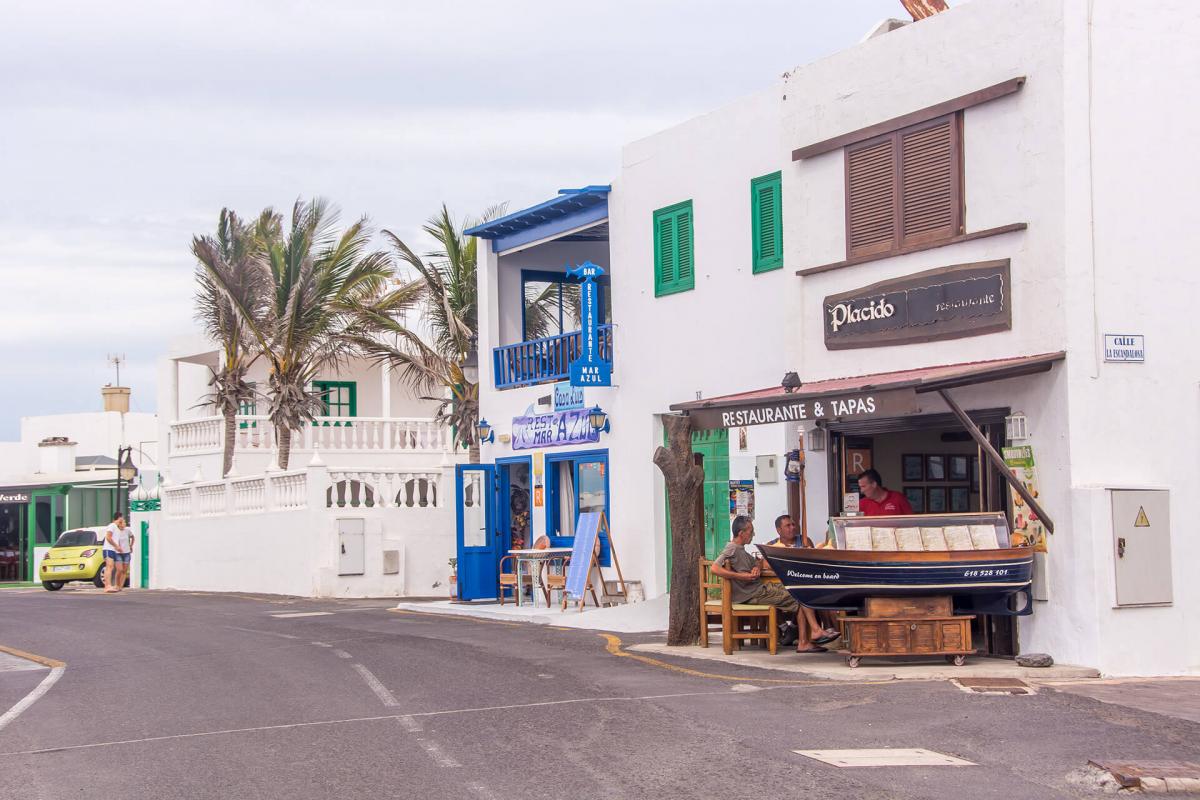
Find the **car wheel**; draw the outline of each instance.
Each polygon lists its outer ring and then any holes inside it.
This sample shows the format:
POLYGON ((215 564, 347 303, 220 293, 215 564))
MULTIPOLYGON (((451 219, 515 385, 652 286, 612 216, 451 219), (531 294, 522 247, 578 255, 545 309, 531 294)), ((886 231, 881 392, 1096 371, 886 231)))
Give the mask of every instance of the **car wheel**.
POLYGON ((62 581, 43 581, 42 584, 45 589, 49 591, 56 591, 62 588, 63 584, 64 585, 62 581))
POLYGON ((101 564, 96 574, 92 580, 93 585, 97 588, 103 589, 105 586, 104 577, 106 568, 106 564, 101 564))

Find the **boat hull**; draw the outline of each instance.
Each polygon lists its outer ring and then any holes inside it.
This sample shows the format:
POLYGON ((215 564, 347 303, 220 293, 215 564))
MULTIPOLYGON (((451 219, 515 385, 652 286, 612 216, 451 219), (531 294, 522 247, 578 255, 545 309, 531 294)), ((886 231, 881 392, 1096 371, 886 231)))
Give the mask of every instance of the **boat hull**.
POLYGON ((1028 613, 1029 601, 1020 610, 1011 610, 1009 600, 1013 594, 1024 593, 1028 601, 1032 574, 1033 552, 1027 548, 973 551, 929 552, 873 552, 784 547, 759 545, 759 549, 791 595, 801 604, 814 608, 839 609, 858 607, 867 596, 908 596, 953 595, 957 603, 977 612, 1020 615, 1028 613))

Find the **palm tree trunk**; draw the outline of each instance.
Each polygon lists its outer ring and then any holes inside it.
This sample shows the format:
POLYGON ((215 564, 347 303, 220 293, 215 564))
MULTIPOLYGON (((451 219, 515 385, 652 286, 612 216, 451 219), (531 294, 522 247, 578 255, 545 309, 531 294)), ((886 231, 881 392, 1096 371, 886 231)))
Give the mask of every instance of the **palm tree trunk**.
POLYGON ((481 453, 478 441, 473 441, 469 446, 468 455, 469 453, 469 464, 480 464, 481 453))
POLYGON ((291 444, 293 431, 285 425, 282 426, 276 426, 278 449, 279 467, 283 470, 287 470, 290 459, 291 444))
POLYGON ((236 408, 227 407, 224 412, 224 446, 222 478, 230 472, 233 462, 236 437, 236 408))

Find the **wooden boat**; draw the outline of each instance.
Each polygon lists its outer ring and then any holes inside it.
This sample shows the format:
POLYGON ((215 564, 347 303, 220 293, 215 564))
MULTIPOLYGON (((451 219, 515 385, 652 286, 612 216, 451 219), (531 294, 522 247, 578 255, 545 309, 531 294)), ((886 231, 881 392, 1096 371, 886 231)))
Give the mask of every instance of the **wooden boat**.
POLYGON ((1024 615, 1031 612, 1032 603, 1030 593, 1034 551, 1028 547, 958 551, 885 552, 815 548, 795 548, 755 544, 786 588, 800 604, 819 609, 856 608, 869 596, 912 596, 953 595, 957 606, 970 612, 1009 615, 1024 615), (1026 601, 1020 609, 1011 609, 1010 596, 1023 592, 1026 601))

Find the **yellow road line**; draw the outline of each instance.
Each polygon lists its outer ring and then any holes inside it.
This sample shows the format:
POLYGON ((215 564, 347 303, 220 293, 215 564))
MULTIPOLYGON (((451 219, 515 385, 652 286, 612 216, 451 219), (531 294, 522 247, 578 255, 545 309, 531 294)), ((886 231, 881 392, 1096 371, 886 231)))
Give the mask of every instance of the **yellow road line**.
POLYGON ((695 677, 733 681, 741 683, 764 683, 794 685, 819 685, 824 686, 892 684, 898 682, 893 679, 877 680, 843 681, 804 679, 786 679, 725 675, 705 672, 669 663, 651 657, 622 650, 622 641, 619 637, 609 634, 597 634, 607 640, 606 649, 610 655, 624 658, 628 658, 671 671, 695 677))
POLYGON ((65 667, 66 663, 58 660, 34 654, 0 644, 0 651, 21 658, 52 668, 65 667))

